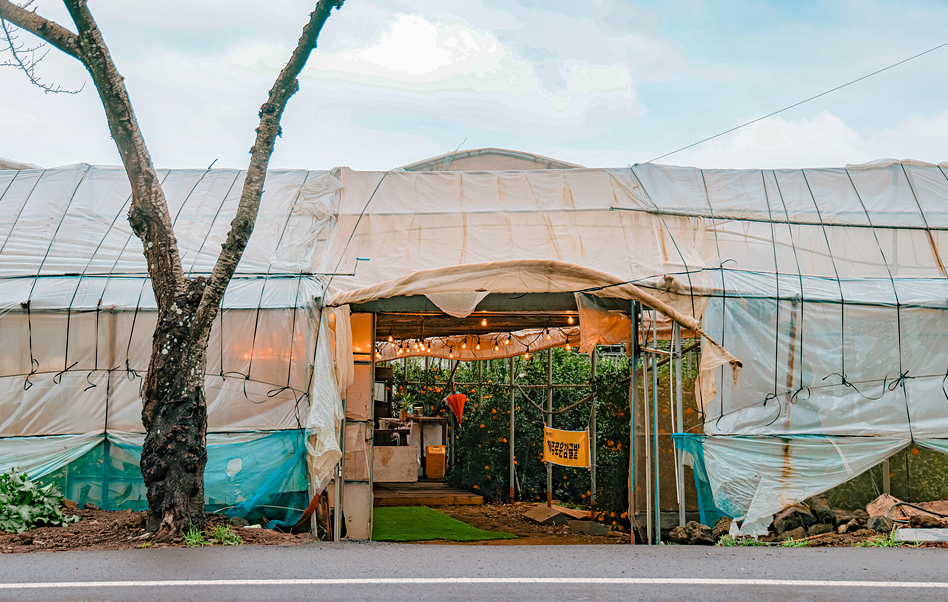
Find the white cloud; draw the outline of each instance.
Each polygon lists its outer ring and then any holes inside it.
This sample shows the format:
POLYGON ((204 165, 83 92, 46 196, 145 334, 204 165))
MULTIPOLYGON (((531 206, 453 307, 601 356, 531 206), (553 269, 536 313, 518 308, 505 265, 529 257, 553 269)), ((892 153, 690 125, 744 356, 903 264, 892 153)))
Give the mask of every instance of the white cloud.
POLYGON ((944 141, 948 138, 948 111, 932 118, 912 117, 895 127, 865 138, 843 120, 827 110, 810 119, 788 120, 776 117, 759 122, 695 148, 668 157, 658 162, 714 168, 777 168, 834 167, 871 161, 882 158, 914 159, 935 163, 944 162, 948 157, 944 141))

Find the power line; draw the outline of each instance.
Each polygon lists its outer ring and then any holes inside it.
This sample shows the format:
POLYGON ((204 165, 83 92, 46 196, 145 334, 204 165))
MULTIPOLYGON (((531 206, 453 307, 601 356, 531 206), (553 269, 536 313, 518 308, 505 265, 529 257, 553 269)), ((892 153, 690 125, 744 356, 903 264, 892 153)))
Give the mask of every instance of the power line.
POLYGON ((675 150, 650 160, 649 162, 654 162, 658 160, 724 135, 763 120, 821 97, 883 72, 944 47, 948 45, 948 41, 930 49, 858 78, 836 87, 763 116, 752 120, 727 130, 675 150))

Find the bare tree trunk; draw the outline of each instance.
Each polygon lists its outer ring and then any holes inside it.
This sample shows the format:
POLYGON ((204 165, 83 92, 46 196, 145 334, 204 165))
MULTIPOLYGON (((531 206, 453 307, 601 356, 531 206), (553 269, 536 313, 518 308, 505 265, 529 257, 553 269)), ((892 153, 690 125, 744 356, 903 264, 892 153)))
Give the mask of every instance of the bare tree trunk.
POLYGON ((224 294, 254 228, 269 162, 287 102, 299 88, 297 78, 313 50, 322 27, 333 8, 339 8, 345 0, 319 0, 289 60, 277 78, 259 114, 260 122, 236 215, 210 277, 185 278, 164 193, 139 128, 127 91, 85 0, 64 0, 78 34, 6 0, 0 0, 0 17, 28 31, 82 62, 91 76, 105 111, 108 124, 130 181, 133 195, 128 219, 135 234, 140 238, 160 313, 153 339, 152 354, 142 392, 143 405, 142 418, 146 434, 140 463, 149 501, 147 528, 161 538, 179 537, 188 525, 203 526, 207 415, 204 387, 207 340, 224 294))

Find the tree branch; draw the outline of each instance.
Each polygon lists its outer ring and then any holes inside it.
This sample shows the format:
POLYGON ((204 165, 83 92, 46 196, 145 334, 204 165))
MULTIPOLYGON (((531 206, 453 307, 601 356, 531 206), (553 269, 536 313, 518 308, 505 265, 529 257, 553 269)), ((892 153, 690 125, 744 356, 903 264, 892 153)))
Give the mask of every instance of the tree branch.
POLYGON ((269 98, 262 106, 259 113, 260 121, 254 145, 250 150, 251 156, 237 211, 219 257, 214 267, 197 312, 196 324, 211 325, 225 290, 243 254, 257 217, 268 165, 277 138, 281 133, 280 122, 287 103, 299 88, 298 76, 316 45, 319 34, 332 9, 341 7, 345 0, 319 0, 289 60, 277 78, 269 93, 269 98))
POLYGON ((0 49, 0 53, 9 52, 14 59, 0 63, 0 67, 12 67, 22 71, 33 85, 37 86, 46 93, 61 93, 75 95, 84 90, 84 83, 78 90, 64 90, 60 85, 47 84, 40 79, 36 72, 38 66, 48 53, 48 49, 41 56, 37 57, 36 53, 47 45, 43 44, 33 47, 28 47, 24 44, 17 42, 18 38, 14 33, 17 29, 5 19, 0 18, 0 27, 8 47, 0 49))
POLYGON ((122 77, 117 70, 102 36, 85 0, 63 0, 77 28, 76 44, 78 48, 78 57, 86 67, 92 78, 106 113, 109 128, 121 157, 132 188, 132 201, 129 212, 129 222, 136 235, 141 239, 157 302, 162 309, 169 309, 177 293, 184 291, 186 284, 165 196, 151 158, 146 147, 122 77))
POLYGON ((9 21, 15 25, 30 32, 67 54, 81 60, 77 39, 77 35, 67 29, 52 21, 44 18, 32 11, 27 10, 6 0, 0 0, 0 18, 9 21))

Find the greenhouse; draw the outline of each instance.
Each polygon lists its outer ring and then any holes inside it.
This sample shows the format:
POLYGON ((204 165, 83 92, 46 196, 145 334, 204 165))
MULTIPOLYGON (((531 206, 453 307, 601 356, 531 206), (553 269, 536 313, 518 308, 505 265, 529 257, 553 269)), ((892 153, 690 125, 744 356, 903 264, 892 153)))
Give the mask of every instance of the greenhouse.
MULTIPOLYGON (((893 160, 833 169, 711 170, 645 164, 613 169, 587 169, 521 153, 484 149, 440 157, 392 171, 271 171, 251 243, 224 300, 224 310, 212 338, 207 380, 209 413, 208 505, 248 509, 325 487, 344 508, 349 537, 370 538, 374 490, 386 471, 410 480, 427 444, 438 440, 452 452, 481 429, 467 429, 487 395, 503 395, 510 415, 496 424, 509 428, 507 465, 491 476, 509 500, 526 493, 515 481, 539 462, 515 450, 519 411, 534 425, 575 402, 590 429, 595 452, 597 394, 627 423, 600 444, 625 464, 609 495, 627 505, 629 521, 662 530, 661 511, 688 506, 741 519, 743 534, 761 534, 778 510, 851 480, 910 445, 947 452, 948 278, 941 253, 948 231, 948 166, 893 160), (395 379, 419 381, 418 365, 439 366, 430 406, 463 382, 477 402, 460 411, 461 429, 448 412, 425 416, 406 450, 381 410, 407 405, 395 379), (588 354, 589 372, 572 374, 586 392, 556 397, 552 380, 516 383, 569 363, 564 352, 588 354), (596 379, 597 347, 622 352, 596 379)), ((76 167, 0 171, 0 438, 0 470, 12 465, 61 479, 68 493, 116 508, 144 504, 141 484, 130 477, 142 436, 137 386, 147 362, 154 305, 138 242, 125 222, 129 186, 119 168, 76 167)), ((162 171, 185 265, 196 275, 209 271, 239 195, 241 172, 225 170, 162 171)))

